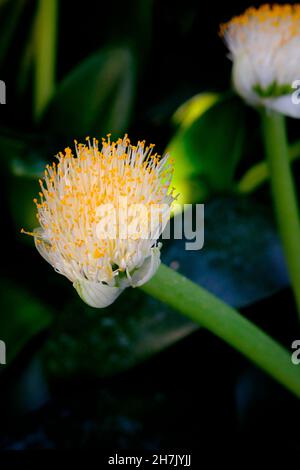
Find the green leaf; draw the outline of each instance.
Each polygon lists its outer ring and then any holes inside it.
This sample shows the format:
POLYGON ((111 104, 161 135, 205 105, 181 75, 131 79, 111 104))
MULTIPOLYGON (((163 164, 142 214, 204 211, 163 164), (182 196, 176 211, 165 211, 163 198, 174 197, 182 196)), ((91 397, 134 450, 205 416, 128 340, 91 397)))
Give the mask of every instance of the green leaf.
POLYGON ((50 325, 52 317, 48 309, 37 300, 31 296, 28 292, 18 285, 5 279, 1 279, 0 308, 0 339, 6 343, 7 364, 10 364, 11 362, 28 342, 30 339, 50 325))
POLYGON ((72 376, 79 374, 87 374, 97 376, 103 376, 112 375, 130 368, 145 360, 198 328, 195 324, 154 299, 149 299, 142 293, 136 289, 127 289, 115 303, 106 309, 99 310, 88 307, 80 300, 74 290, 74 297, 64 312, 56 316, 56 323, 44 351, 44 357, 47 368, 51 374, 60 377, 72 376))
MULTIPOLYGON (((250 193, 258 189, 261 185, 269 180, 269 170, 267 162, 263 160, 255 164, 247 170, 243 176, 237 184, 237 190, 242 193, 250 193)), ((291 163, 300 158, 300 142, 299 140, 292 143, 289 147, 289 160, 291 163)))
MULTIPOLYGON (((36 207, 33 201, 33 199, 37 197, 39 192, 39 186, 36 180, 30 178, 15 176, 11 176, 9 179, 8 191, 10 212, 17 231, 19 233, 22 227, 27 231, 32 231, 38 224, 36 217, 36 207)), ((26 243, 32 243, 31 237, 22 235, 21 240, 26 243)))
POLYGON ((208 290, 227 303, 236 308, 246 307, 272 295, 289 284, 285 261, 270 208, 258 203, 254 199, 247 197, 239 197, 227 196, 216 198, 205 204, 204 239, 204 245, 202 249, 197 251, 189 251, 185 249, 186 240, 173 240, 162 252, 162 261, 169 266, 175 265, 179 272, 208 290), (257 232, 259 226, 259 237, 257 232))
POLYGON ((201 93, 194 96, 185 102, 177 109, 172 118, 174 124, 180 126, 184 128, 188 127, 214 104, 218 101, 218 95, 214 93, 201 93))
POLYGON ((89 57, 76 67, 60 84, 46 114, 43 124, 57 134, 71 138, 82 138, 88 135, 104 135, 109 132, 116 134, 122 134, 128 127, 131 114, 134 96, 136 71, 134 58, 130 49, 125 47, 108 47, 89 57))
POLYGON ((29 134, 21 134, 5 129, 0 129, 0 159, 2 164, 7 172, 17 177, 22 177, 36 180, 42 176, 45 168, 46 162, 44 155, 49 155, 52 157, 53 153, 52 149, 48 149, 49 145, 35 135, 29 134))
POLYGON ((172 184, 180 194, 179 203, 189 203, 203 200, 210 195, 231 191, 235 169, 242 154, 245 126, 244 106, 238 98, 230 96, 222 99, 211 106, 189 125, 181 127, 169 144, 167 150, 175 160, 175 170, 172 184))
MULTIPOLYGON (((45 160, 43 155, 47 153, 47 145, 38 145, 35 137, 31 135, 26 136, 12 135, 0 135, 0 158, 3 163, 6 189, 8 196, 8 202, 12 219, 18 232, 23 228, 30 231, 37 225, 36 215, 36 209, 32 199, 38 196, 39 190, 38 178, 42 177, 45 166, 45 160)), ((22 241, 29 242, 29 237, 22 236, 22 241)))

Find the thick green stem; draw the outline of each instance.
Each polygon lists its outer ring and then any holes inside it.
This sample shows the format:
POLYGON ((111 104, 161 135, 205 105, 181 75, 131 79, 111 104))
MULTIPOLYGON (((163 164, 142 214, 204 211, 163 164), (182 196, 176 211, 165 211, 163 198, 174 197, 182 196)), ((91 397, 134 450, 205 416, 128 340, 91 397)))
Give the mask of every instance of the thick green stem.
POLYGON ((40 118, 54 91, 55 83, 56 53, 57 27, 57 20, 58 0, 39 0, 37 12, 35 35, 35 72, 34 95, 34 116, 37 121, 40 118))
POLYGON ((289 154, 285 123, 285 116, 272 111, 264 110, 262 113, 262 124, 265 149, 270 172, 273 201, 279 230, 291 282, 297 306, 298 314, 300 319, 300 221, 297 200, 297 196, 293 180, 289 159, 289 154))
POLYGON ((161 265, 156 274, 150 281, 140 288, 145 292, 167 304, 221 338, 266 372, 300 398, 300 370, 291 361, 291 355, 281 346, 256 326, 239 314, 236 310, 229 306, 201 287, 164 265, 161 265))

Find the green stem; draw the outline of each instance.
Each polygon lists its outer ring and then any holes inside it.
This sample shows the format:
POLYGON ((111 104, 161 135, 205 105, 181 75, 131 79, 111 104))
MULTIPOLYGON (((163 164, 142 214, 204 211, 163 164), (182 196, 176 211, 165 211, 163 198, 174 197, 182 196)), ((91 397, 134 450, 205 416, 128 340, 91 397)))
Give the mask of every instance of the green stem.
POLYGON ((223 302, 207 291, 168 267, 161 264, 156 274, 148 283, 140 287, 144 292, 167 304, 221 338, 266 372, 300 398, 300 371, 291 361, 291 356, 285 349, 252 323, 242 316, 234 309, 223 302))
POLYGON ((265 148, 270 174, 273 200, 277 221, 290 278, 291 284, 294 292, 299 318, 300 320, 300 222, 296 191, 294 185, 289 159, 289 154, 285 123, 285 116, 272 111, 262 110, 262 125, 265 148))
POLYGON ((37 13, 35 35, 35 72, 34 95, 34 116, 37 121, 40 118, 54 91, 55 83, 56 54, 57 24, 57 20, 58 0, 39 0, 37 13))

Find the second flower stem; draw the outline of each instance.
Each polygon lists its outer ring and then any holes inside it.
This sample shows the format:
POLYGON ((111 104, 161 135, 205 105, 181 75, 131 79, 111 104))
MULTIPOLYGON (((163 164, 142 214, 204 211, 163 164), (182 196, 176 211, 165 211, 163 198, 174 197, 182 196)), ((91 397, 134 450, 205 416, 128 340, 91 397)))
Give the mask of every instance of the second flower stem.
POLYGON ((295 298, 299 318, 300 320, 300 222, 296 191, 292 175, 291 166, 289 161, 287 136, 286 132, 285 117, 282 115, 270 110, 263 110, 262 115, 262 125, 265 150, 270 172, 273 200, 277 221, 290 278, 291 283, 295 298))

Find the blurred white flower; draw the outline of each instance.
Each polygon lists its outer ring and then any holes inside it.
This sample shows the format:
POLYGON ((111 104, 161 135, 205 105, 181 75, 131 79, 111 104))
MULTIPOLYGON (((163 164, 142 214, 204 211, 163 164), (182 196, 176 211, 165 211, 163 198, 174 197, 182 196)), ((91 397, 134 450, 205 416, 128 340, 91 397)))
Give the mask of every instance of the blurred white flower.
POLYGON ((169 209, 174 199, 173 192, 168 190, 174 167, 167 156, 161 157, 153 152, 154 145, 145 146, 145 142, 138 142, 137 146, 131 145, 127 136, 112 143, 108 134, 108 139, 102 139, 102 145, 100 150, 96 138, 91 142, 87 137, 87 144, 76 144, 76 155, 68 148, 57 156, 59 164, 47 165, 45 172, 44 181, 40 181, 40 200, 34 200, 37 206, 37 216, 40 226, 31 233, 23 231, 34 236, 36 247, 41 255, 60 273, 70 280, 81 297, 88 305, 100 308, 110 305, 127 286, 141 286, 154 275, 160 263, 160 245, 157 241, 169 217, 169 209), (163 208, 163 215, 153 219, 152 212, 154 207, 163 208))
POLYGON ((261 105, 292 117, 300 117, 300 106, 291 98, 295 92, 292 84, 300 78, 300 4, 270 5, 266 4, 257 8, 249 8, 243 15, 235 17, 226 24, 221 25, 220 33, 228 47, 233 64, 233 83, 237 93, 253 106, 261 105))

